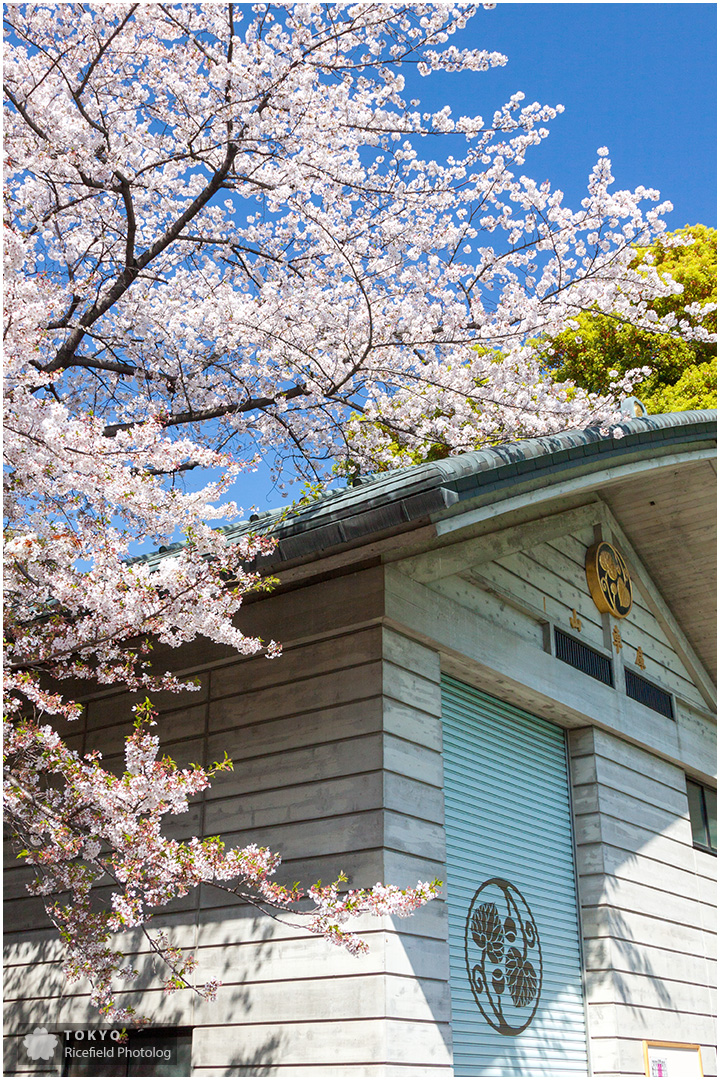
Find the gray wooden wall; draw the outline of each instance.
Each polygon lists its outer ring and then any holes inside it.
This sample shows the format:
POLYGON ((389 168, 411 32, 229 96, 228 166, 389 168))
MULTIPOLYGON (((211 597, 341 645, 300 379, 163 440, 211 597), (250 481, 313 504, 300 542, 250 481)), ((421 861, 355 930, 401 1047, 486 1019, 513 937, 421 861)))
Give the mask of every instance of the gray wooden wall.
MULTIPOLYGON (((579 637, 593 648, 614 653, 607 629, 608 620, 598 612, 587 588, 585 568, 585 552, 595 539, 593 527, 589 526, 534 544, 530 542, 526 549, 469 567, 460 575, 440 579, 431 586, 441 594, 469 605, 491 623, 507 629, 543 650, 544 645, 540 624, 543 618, 552 621, 567 633, 579 637), (571 626, 569 620, 574 609, 582 629, 571 626)), ((703 700, 636 584, 630 615, 619 624, 622 635, 621 661, 634 669, 638 648, 643 649, 645 668, 638 672, 695 707, 704 708, 703 700)))
POLYGON ((586 986, 593 1066, 595 1075, 645 1075, 641 1040, 700 1043, 705 1076, 716 1076, 714 1005, 715 1000, 716 858, 692 847, 684 770, 607 733, 590 727, 569 732, 580 897, 586 972, 586 986))
POLYGON ((610 621, 597 612, 586 586, 584 556, 607 512, 599 503, 560 515, 555 536, 549 519, 468 540, 397 563, 388 570, 386 612, 397 628, 439 650, 444 672, 569 729, 582 925, 584 938, 591 1063, 595 1075, 644 1075, 643 1039, 701 1043, 705 1075, 716 1075, 714 1041, 716 857, 693 848, 684 773, 713 783, 716 727, 703 696, 653 611, 653 585, 636 589, 632 613, 620 626, 623 645, 619 655, 612 647, 610 621), (550 649, 553 625, 581 639, 612 659, 617 689, 602 684, 558 660, 550 649), (634 670, 638 646, 643 650, 646 668, 639 672, 674 695, 675 719, 669 719, 630 699, 624 692, 624 664, 634 670), (585 524, 563 532, 564 522, 585 514, 585 524))
MULTIPOLYGON (((526 525, 465 543, 389 566, 343 574, 250 603, 241 613, 245 631, 284 642, 283 658, 243 660, 201 643, 181 650, 167 661, 200 678, 200 690, 182 697, 159 695, 161 747, 180 763, 231 756, 237 765, 170 825, 177 835, 221 833, 231 843, 257 842, 283 853, 280 880, 329 881, 342 869, 355 887, 383 880, 405 886, 445 873, 439 669, 569 729, 593 1066, 598 1075, 643 1074, 642 1039, 702 1042, 705 1073, 712 1076, 711 1027, 712 885, 716 859, 692 848, 684 773, 710 779, 714 730, 703 698, 642 595, 623 627, 623 655, 612 654, 617 676, 642 645, 649 676, 675 694, 676 720, 660 716, 618 691, 562 664, 548 649, 548 627, 567 628, 574 607, 586 641, 609 654, 608 630, 593 608, 584 581, 583 550, 592 541, 595 506, 573 509, 575 528, 526 525)), ((446 912, 438 901, 409 920, 364 923, 370 954, 356 959, 208 888, 170 906, 161 917, 180 943, 198 949, 198 981, 217 974, 226 983, 216 1003, 144 991, 141 1005, 155 1023, 193 1026, 194 1073, 201 1075, 452 1075, 446 912)), ((9 873, 6 925, 10 966, 6 986, 9 1072, 31 1071, 18 1048, 18 1025, 95 1022, 84 984, 68 988, 60 974, 57 943, 44 926, 41 904, 23 889, 27 873, 18 867, 9 873)), ((69 729, 78 748, 99 746, 117 767, 131 699, 108 692, 91 696, 83 720, 69 729)), ((148 976, 149 960, 140 947, 140 965, 148 976)))
MULTIPOLYGON (((207 647, 182 650, 183 665, 199 677, 200 690, 182 695, 154 695, 162 710, 158 728, 163 749, 180 764, 231 755, 236 770, 219 776, 182 819, 167 819, 173 835, 222 835, 229 844, 258 843, 284 855, 279 881, 330 882, 341 869, 355 888, 386 880, 405 887, 443 874, 444 847, 438 655, 381 626, 384 586, 380 568, 318 584, 248 606, 243 616, 246 630, 284 641, 282 658, 241 660, 207 647)), ((171 905, 158 920, 178 942, 198 950, 197 982, 217 975, 225 983, 214 1004, 184 994, 166 997, 156 990, 127 996, 158 1024, 193 1026, 193 1072, 198 1075, 448 1075, 450 1062, 445 905, 439 900, 408 920, 362 920, 370 952, 358 959, 292 926, 280 924, 210 886, 171 905)), ((98 1022, 85 985, 64 983, 53 934, 36 929, 46 923, 40 902, 27 897, 24 870, 11 871, 5 930, 10 964, 6 984, 6 1031, 17 1032, 19 1025, 98 1022)), ((107 693, 91 700, 74 736, 76 746, 101 747, 109 767, 121 767, 120 752, 132 698, 107 693)), ((11 1072, 33 1071, 16 1037, 9 1040, 7 1065, 11 1072)), ((140 952, 140 967, 149 976, 150 960, 140 952)))

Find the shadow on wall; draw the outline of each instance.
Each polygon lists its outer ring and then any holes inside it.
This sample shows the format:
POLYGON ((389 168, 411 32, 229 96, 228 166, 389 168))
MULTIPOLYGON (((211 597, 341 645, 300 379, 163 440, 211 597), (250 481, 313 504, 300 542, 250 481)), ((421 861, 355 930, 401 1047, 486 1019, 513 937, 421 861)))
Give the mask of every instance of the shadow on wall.
POLYGON ((715 919, 715 859, 693 849, 684 770, 673 763, 598 728, 573 730, 570 739, 578 871, 591 1034, 598 1044, 597 1056, 610 1072, 643 1071, 641 1040, 654 1039, 706 1044, 714 1041, 714 998, 708 950, 715 919))
MULTIPOLYGON (((715 992, 708 985, 711 978, 704 957, 690 956, 682 951, 699 947, 685 940, 694 933, 691 927, 668 924, 667 948, 653 948, 633 940, 642 930, 641 923, 660 924, 660 919, 636 913, 629 917, 617 908, 605 907, 597 921, 597 908, 589 917, 585 911, 586 936, 584 940, 586 990, 594 1070, 599 1074, 644 1074, 643 1039, 700 1044, 705 1075, 714 1075, 715 992)), ((628 861, 635 863, 646 861, 631 855, 628 861)), ((694 930, 702 941, 702 931, 694 930)))
MULTIPOLYGON (((662 865, 657 860, 657 837, 653 837, 634 852, 612 850, 615 857, 602 883, 593 875, 581 876, 586 973, 589 1001, 612 1001, 623 1006, 626 1016, 636 1018, 639 1024, 647 1020, 646 1009, 665 1009, 673 1012, 713 1013, 706 952, 706 930, 701 924, 701 909, 714 907, 715 884, 713 880, 672 865, 662 865), (656 879, 659 872, 663 877, 662 888, 656 879), (681 1000, 677 995, 687 995, 687 1000, 681 1000)), ((692 854, 692 849, 676 844, 678 851, 692 854)), ((633 825, 626 825, 627 830, 639 832, 633 825)))
MULTIPOLYGON (((188 814, 167 821, 173 836, 222 833, 230 845, 253 841, 283 852, 280 881, 329 881, 343 868, 353 886, 371 885, 387 872, 384 855, 382 710, 376 661, 364 661, 379 648, 379 630, 356 635, 349 642, 363 661, 351 668, 355 679, 325 671, 324 643, 314 653, 296 652, 262 669, 257 689, 242 695, 250 665, 228 665, 228 682, 217 702, 210 700, 207 675, 200 693, 188 696, 188 705, 161 714, 158 727, 163 747, 181 766, 188 761, 219 758, 225 749, 243 767, 217 777, 210 792, 193 801, 188 814), (293 680, 298 664, 307 676, 307 654, 321 673, 296 681, 306 694, 299 706, 293 680), (301 709, 291 722, 276 715, 280 693, 287 709, 301 709), (279 691, 274 684, 291 661, 295 665, 279 691), (316 699, 320 683, 326 696, 321 708, 316 699)), ((406 1024, 411 1049, 425 1054, 425 1042, 443 1045, 433 1023, 442 1016, 447 1048, 447 979, 427 960, 423 969, 401 960, 389 979, 384 964, 384 929, 370 928, 367 939, 376 942, 370 956, 357 959, 298 930, 289 930, 215 892, 212 900, 201 890, 157 913, 162 926, 170 925, 178 944, 198 951, 197 983, 218 976, 224 983, 214 1004, 183 994, 165 998, 160 990, 128 991, 126 1000, 139 1003, 154 1025, 192 1027, 195 1068, 266 1076, 283 1064, 321 1063, 330 1054, 342 1055, 343 1028, 356 1021, 350 1057, 381 1062, 394 1050, 384 1045, 386 990, 391 982, 394 999, 386 1014, 415 1022, 406 1024)), ((16 1034, 20 1024, 97 1024, 97 1013, 89 1006, 87 984, 65 985, 58 960, 34 934, 40 953, 23 952, 12 975, 13 1002, 7 1014, 10 1030, 16 1034)), ((127 731, 128 697, 115 694, 92 702, 87 712, 87 745, 103 749, 105 766, 117 772, 123 767, 118 754, 127 731)), ((414 884, 420 873, 417 841, 404 836, 394 841, 401 850, 401 873, 387 875, 400 884, 414 884)), ((20 881, 11 922, 17 940, 45 923, 22 914, 30 901, 20 881)), ((162 979, 147 956, 140 963, 145 984, 162 979)), ((416 916, 406 928, 422 946, 423 933, 416 916)), ((435 929, 426 938, 440 940, 435 929)), ((222 667, 212 678, 225 678, 222 667)))
MULTIPOLYGON (((118 996, 123 1005, 133 1006, 149 1018, 148 1035, 153 1029, 192 1029, 193 1063, 228 1074, 264 1076, 273 1072, 283 1051, 283 1025, 276 1020, 260 1032, 257 1025, 243 1026, 244 1019, 253 1011, 254 984, 267 963, 266 946, 272 950, 271 936, 273 929, 268 920, 255 915, 243 920, 253 948, 222 949, 225 971, 211 971, 212 962, 204 962, 200 949, 197 984, 214 973, 227 977, 215 1002, 207 1002, 187 991, 164 995, 157 964, 149 953, 134 953, 141 989, 121 990, 118 996), (239 951, 248 962, 241 965, 239 951)), ((100 1047, 123 1025, 106 1024, 89 1000, 90 985, 84 980, 70 985, 62 972, 58 936, 37 940, 20 942, 9 950, 10 964, 5 978, 4 1041, 4 1074, 14 1076, 62 1075, 64 1032, 81 1030, 86 1033, 80 1045, 100 1047)), ((186 940, 188 932, 196 936, 195 919, 176 919, 168 930, 174 940, 186 940)), ((82 1075, 93 1075, 86 1068, 82 1075)))
MULTIPOLYGON (((639 1010, 646 1007, 674 1009, 676 1005, 666 983, 670 973, 657 966, 646 948, 632 939, 636 929, 631 926, 621 910, 608 907, 604 913, 603 933, 613 936, 585 938, 584 945, 588 1001, 619 1003, 626 1007, 638 1006, 638 1019, 641 1014, 639 1010), (647 977, 647 992, 642 1003, 638 1002, 638 978, 647 977)), ((686 958, 677 952, 673 957, 674 972, 672 978, 683 981, 683 962, 686 958)))

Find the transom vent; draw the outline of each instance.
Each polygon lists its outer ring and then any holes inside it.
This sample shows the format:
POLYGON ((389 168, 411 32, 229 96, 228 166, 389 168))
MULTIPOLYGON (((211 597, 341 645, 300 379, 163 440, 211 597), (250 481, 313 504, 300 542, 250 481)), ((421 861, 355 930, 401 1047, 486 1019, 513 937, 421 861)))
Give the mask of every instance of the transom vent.
POLYGON ((605 656, 584 643, 572 637, 559 629, 555 627, 555 649, 557 658, 609 686, 613 686, 612 667, 610 660, 605 656))
POLYGON ((628 696, 670 719, 674 719, 671 695, 657 686, 625 667, 626 692, 628 696))

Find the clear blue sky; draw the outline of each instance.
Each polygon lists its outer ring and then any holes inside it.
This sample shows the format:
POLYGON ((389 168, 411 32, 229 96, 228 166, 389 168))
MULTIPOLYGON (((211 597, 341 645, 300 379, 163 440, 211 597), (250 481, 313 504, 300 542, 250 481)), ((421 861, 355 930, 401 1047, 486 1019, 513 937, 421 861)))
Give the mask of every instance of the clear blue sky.
MULTIPOLYGON (((424 79, 406 72, 406 98, 419 97, 422 107, 432 111, 449 103, 455 115, 478 113, 487 117, 515 92, 522 89, 528 102, 565 105, 565 112, 549 125, 551 135, 527 156, 524 171, 539 181, 546 179, 564 191, 567 204, 577 209, 599 146, 609 147, 617 188, 656 187, 676 208, 667 218, 670 229, 693 223, 716 225, 716 7, 714 3, 599 4, 499 3, 493 11, 480 11, 463 32, 450 39, 459 47, 482 47, 508 56, 507 66, 487 72, 458 75, 434 74, 424 79)), ((283 502, 262 467, 254 475, 243 477, 233 495, 241 505, 268 509, 283 502)))
POLYGON ((480 11, 463 32, 452 39, 459 47, 481 47, 507 55, 506 67, 470 75, 438 75, 412 81, 432 104, 450 104, 454 111, 486 114, 519 89, 526 94, 526 103, 563 104, 566 111, 549 125, 550 136, 527 156, 526 172, 562 188, 570 205, 577 206, 598 146, 608 146, 618 187, 654 186, 676 206, 668 221, 671 228, 697 223, 716 225, 716 93, 717 10, 714 3, 599 4, 499 3, 493 11, 480 11))

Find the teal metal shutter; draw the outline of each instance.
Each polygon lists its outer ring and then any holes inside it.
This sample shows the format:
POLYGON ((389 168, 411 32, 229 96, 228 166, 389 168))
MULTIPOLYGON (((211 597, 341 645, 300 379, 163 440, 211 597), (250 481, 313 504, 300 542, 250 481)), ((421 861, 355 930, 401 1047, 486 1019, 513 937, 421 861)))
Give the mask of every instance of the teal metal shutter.
POLYGON ((443 679, 443 738, 452 1019, 455 1075, 462 1076, 587 1076, 587 1055, 565 742, 562 729, 451 679, 443 679))

